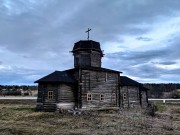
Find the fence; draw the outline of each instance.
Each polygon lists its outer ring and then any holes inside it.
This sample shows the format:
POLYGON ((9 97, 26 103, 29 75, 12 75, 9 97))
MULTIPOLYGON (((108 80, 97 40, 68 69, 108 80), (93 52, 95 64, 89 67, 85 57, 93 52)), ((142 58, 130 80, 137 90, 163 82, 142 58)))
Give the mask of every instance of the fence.
POLYGON ((166 101, 180 101, 180 99, 148 99, 148 101, 163 101, 161 102, 166 103, 166 101))

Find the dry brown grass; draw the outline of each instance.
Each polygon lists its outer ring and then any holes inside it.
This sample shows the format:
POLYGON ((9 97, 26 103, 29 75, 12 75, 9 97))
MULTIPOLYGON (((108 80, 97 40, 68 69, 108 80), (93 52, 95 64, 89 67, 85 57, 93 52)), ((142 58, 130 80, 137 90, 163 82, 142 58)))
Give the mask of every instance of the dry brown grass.
POLYGON ((160 134, 167 135, 179 135, 180 133, 179 128, 180 130, 180 115, 179 111, 180 107, 178 106, 166 105, 166 111, 162 112, 157 112, 157 116, 153 117, 145 115, 143 110, 139 109, 115 111, 111 110, 107 111, 98 111, 84 114, 80 116, 75 116, 68 114, 51 113, 43 112, 34 112, 35 104, 36 103, 28 101, 27 103, 18 101, 19 102, 0 101, 0 135, 61 135, 120 135, 146 135, 144 134, 151 135, 162 135, 160 134))

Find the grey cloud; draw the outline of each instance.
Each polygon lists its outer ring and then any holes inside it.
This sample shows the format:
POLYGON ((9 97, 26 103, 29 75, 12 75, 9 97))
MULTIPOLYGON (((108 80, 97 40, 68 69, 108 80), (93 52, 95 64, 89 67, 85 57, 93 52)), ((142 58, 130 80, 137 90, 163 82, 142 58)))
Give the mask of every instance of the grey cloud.
MULTIPOLYGON (((170 69, 165 69, 157 67, 153 64, 144 64, 136 66, 132 66, 130 65, 125 67, 124 64, 120 63, 122 64, 117 65, 119 66, 119 68, 123 67, 122 70, 123 70, 123 74, 128 76, 132 76, 140 78, 141 79, 137 80, 143 83, 145 78, 146 79, 149 80, 153 79, 154 80, 158 80, 158 82, 166 82, 171 83, 169 82, 174 83, 175 81, 175 83, 179 82, 180 76, 179 78, 180 70, 180 69, 168 70, 170 69)), ((149 82, 150 84, 150 81, 149 82)))
POLYGON ((176 75, 179 76, 180 72, 180 68, 177 69, 167 70, 166 74, 172 75, 176 75))
MULTIPOLYGON (((145 23, 151 23, 157 20, 155 20, 155 16, 158 16, 159 12, 162 15, 169 15, 175 10, 170 7, 175 5, 179 2, 165 1, 151 1, 139 2, 139 0, 133 1, 122 0, 120 1, 102 1, 102 0, 95 3, 93 3, 89 5, 83 9, 81 10, 85 10, 86 14, 79 14, 78 18, 82 18, 84 20, 88 20, 84 22, 78 19, 73 19, 76 20, 74 25, 80 26, 80 24, 84 26, 88 25, 88 24, 93 25, 94 25, 96 30, 100 32, 96 35, 99 36, 105 40, 107 40, 106 39, 102 37, 106 35, 105 34, 98 34, 100 33, 106 33, 107 37, 106 38, 114 39, 111 35, 111 33, 117 33, 117 34, 128 33, 130 32, 131 26, 137 23, 142 23, 142 19, 144 24, 145 23), (93 18, 90 16, 94 15, 93 18), (85 25, 84 23, 89 23, 87 24, 85 25)), ((138 33, 138 30, 135 32, 138 33)), ((116 36, 116 34, 112 35, 116 36)))
POLYGON ((153 39, 152 38, 144 37, 140 37, 136 38, 137 40, 148 41, 152 41, 153 39))
MULTIPOLYGON (((90 34, 90 39, 100 41, 102 44, 106 42, 121 41, 120 37, 124 35, 132 35, 139 36, 151 30, 149 27, 145 28, 140 26, 143 24, 151 24, 156 21, 159 16, 172 16, 180 10, 179 8, 180 2, 179 0, 153 0, 149 1, 145 0, 116 0, 112 1, 106 0, 79 1, 69 0, 71 1, 63 0, 55 0, 51 1, 47 0, 42 0, 34 1, 34 3, 30 0, 25 1, 19 0, 2 0, 2 2, 11 1, 12 5, 12 9, 9 9, 5 4, 0 4, 0 47, 4 47, 9 51, 6 55, 9 57, 8 53, 13 53, 19 55, 24 58, 23 64, 29 62, 29 67, 36 64, 43 63, 47 63, 45 64, 39 65, 39 71, 31 74, 39 74, 43 75, 40 70, 42 65, 46 65, 48 70, 57 69, 65 69, 73 66, 73 57, 69 52, 73 48, 73 43, 81 39, 86 39, 85 31, 88 27, 92 28, 92 32, 90 34), (141 27, 134 27, 137 25, 141 27)), ((144 52, 122 52, 111 54, 105 54, 106 59, 104 65, 112 68, 121 69, 126 73, 130 73, 135 74, 137 70, 134 66, 139 65, 139 72, 145 76, 147 71, 150 75, 150 69, 156 70, 160 72, 156 67, 145 66, 144 64, 157 58, 162 59, 161 65, 162 64, 172 64, 167 62, 179 58, 178 37, 175 38, 177 39, 171 40, 172 45, 170 45, 169 50, 152 50, 144 52), (114 59, 114 61, 108 61, 114 59), (166 63, 162 62, 167 61, 166 63)), ((11 78, 21 77, 16 74, 17 69, 13 69, 13 72, 7 73, 3 72, 2 76, 8 75, 4 80, 7 80, 11 78)), ((140 40, 151 40, 147 37, 142 37, 137 38, 140 40)), ((18 59, 8 58, 18 62, 19 63, 18 59)), ((23 76, 31 76, 27 74, 23 76)), ((4 58, 3 63, 6 61, 4 58)), ((10 62, 6 64, 12 64, 10 62)), ((23 65, 17 65, 20 67, 23 65)))
POLYGON ((177 41, 173 44, 167 45, 168 46, 160 50, 153 50, 137 52, 138 51, 127 51, 108 54, 105 56, 109 59, 106 59, 105 64, 106 62, 108 67, 108 63, 112 63, 109 67, 114 68, 112 67, 116 67, 116 70, 120 70, 123 71, 124 74, 141 78, 143 81, 143 77, 145 79, 156 79, 160 81, 178 82, 179 80, 172 79, 172 76, 174 76, 174 78, 179 78, 180 80, 180 77, 178 77, 180 73, 180 69, 167 69, 161 68, 156 66, 156 64, 166 65, 170 65, 177 64, 176 60, 179 60, 179 49, 177 44, 176 43, 179 40, 175 40, 177 41), (164 79, 165 76, 170 76, 169 79, 164 79), (157 61, 158 59, 158 63, 157 61))
POLYGON ((6 85, 16 85, 21 84, 19 85, 24 84, 33 84, 33 83, 36 79, 42 77, 40 76, 44 76, 53 71, 49 70, 44 70, 36 69, 38 70, 30 69, 15 67, 11 67, 10 69, 6 69, 0 70, 0 75, 1 73, 0 79, 0 83, 6 85), (35 77, 35 78, 33 77, 34 75, 35 77))
POLYGON ((178 62, 170 61, 163 61, 165 62, 161 61, 163 62, 152 62, 152 64, 157 64, 168 65, 172 65, 177 63, 178 62))
POLYGON ((139 76, 137 77, 152 78, 157 78, 161 76, 161 74, 165 73, 165 70, 161 68, 159 68, 153 65, 149 64, 146 64, 141 66, 135 67, 134 66, 133 71, 137 71, 138 72, 134 72, 130 71, 130 73, 132 73, 134 75, 139 76))
POLYGON ((134 1, 129 2, 123 0, 111 1, 104 1, 100 0, 100 1, 85 2, 81 1, 77 3, 73 1, 52 1, 38 2, 41 4, 30 4, 33 8, 29 9, 26 4, 21 1, 19 3, 19 7, 15 6, 18 8, 25 5, 26 11, 20 14, 12 16, 8 16, 1 9, 1 16, 3 21, 0 21, 2 28, 3 33, 0 33, 0 44, 5 46, 14 51, 24 51, 31 52, 32 49, 40 52, 44 49, 50 49, 56 51, 57 46, 63 48, 61 49, 66 49, 67 47, 72 45, 73 41, 86 36, 83 33, 87 27, 93 27, 94 33, 92 30, 92 38, 99 40, 99 39, 103 42, 110 40, 116 40, 119 34, 136 34, 140 31, 144 33, 144 29, 136 29, 131 26, 136 23, 143 22, 149 23, 156 13, 157 16, 159 13, 168 14, 170 13, 166 11, 173 10, 171 7, 178 3, 176 2, 160 1, 156 2, 148 1, 134 1), (82 7, 80 3, 85 3, 82 7), (170 4, 167 7, 166 3, 170 4), (68 43, 67 40, 71 40, 68 43), (165 6, 158 6, 163 5, 165 6))
POLYGON ((170 44, 168 47, 169 57, 169 59, 175 60, 176 59, 180 59, 180 52, 179 54, 180 50, 180 46, 179 48, 180 44, 180 39, 178 34, 177 37, 176 37, 172 39, 174 41, 171 43, 170 44))
POLYGON ((162 58, 168 57, 168 53, 170 53, 166 50, 162 50, 164 49, 160 50, 154 50, 139 52, 132 51, 130 52, 124 51, 126 52, 121 52, 109 54, 105 55, 109 58, 118 59, 122 61, 124 61, 129 64, 132 65, 129 63, 133 63, 131 64, 136 65, 140 63, 144 63, 152 60, 156 58, 160 58, 164 57, 162 58))

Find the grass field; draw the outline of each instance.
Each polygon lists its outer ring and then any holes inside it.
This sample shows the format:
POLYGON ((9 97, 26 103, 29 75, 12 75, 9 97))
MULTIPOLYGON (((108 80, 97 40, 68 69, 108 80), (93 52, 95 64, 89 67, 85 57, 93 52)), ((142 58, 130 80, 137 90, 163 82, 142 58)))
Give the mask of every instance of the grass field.
POLYGON ((93 112, 83 114, 80 116, 76 116, 69 114, 65 114, 42 112, 35 112, 35 101, 26 100, 20 101, 16 100, 3 100, 5 101, 0 100, 0 135, 61 135, 120 135, 146 135, 144 134, 153 135, 180 135, 180 105, 176 103, 176 104, 171 103, 169 104, 163 104, 159 102, 156 102, 159 110, 154 117, 144 114, 144 110, 129 110, 113 111, 113 110, 93 112))

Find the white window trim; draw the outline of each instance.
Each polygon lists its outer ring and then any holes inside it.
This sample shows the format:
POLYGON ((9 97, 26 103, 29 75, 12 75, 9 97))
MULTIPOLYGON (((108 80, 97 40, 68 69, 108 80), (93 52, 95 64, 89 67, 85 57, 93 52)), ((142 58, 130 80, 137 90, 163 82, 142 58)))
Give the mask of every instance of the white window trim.
POLYGON ((87 101, 92 101, 92 94, 91 93, 87 93, 87 101))
POLYGON ((127 100, 127 93, 123 93, 123 100, 127 100))
POLYGON ((53 99, 53 91, 48 91, 48 98, 49 100, 53 99))

